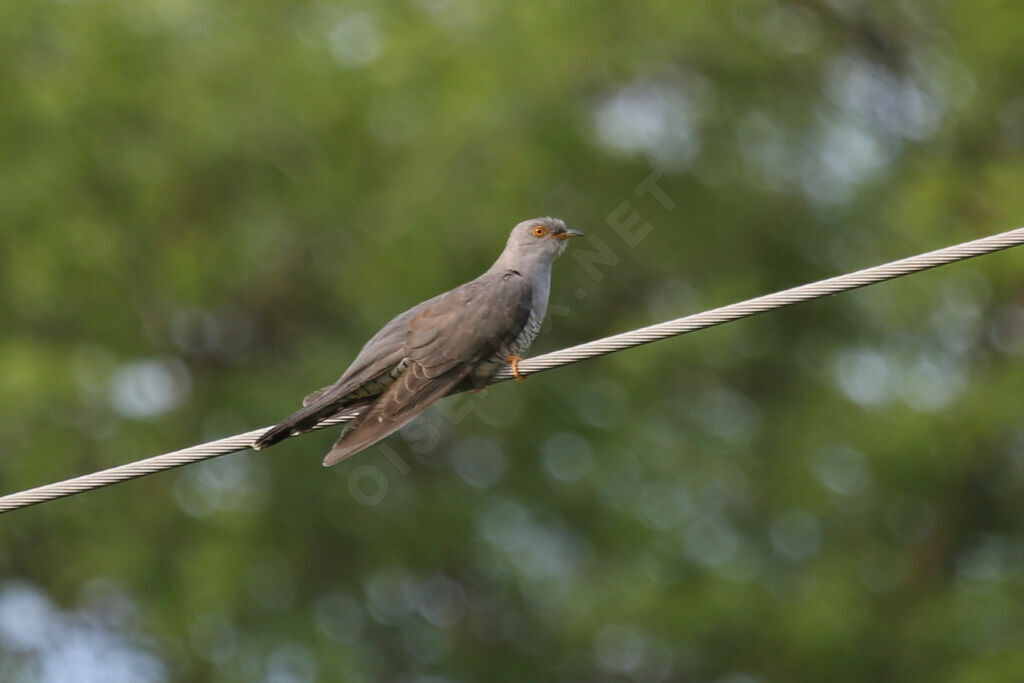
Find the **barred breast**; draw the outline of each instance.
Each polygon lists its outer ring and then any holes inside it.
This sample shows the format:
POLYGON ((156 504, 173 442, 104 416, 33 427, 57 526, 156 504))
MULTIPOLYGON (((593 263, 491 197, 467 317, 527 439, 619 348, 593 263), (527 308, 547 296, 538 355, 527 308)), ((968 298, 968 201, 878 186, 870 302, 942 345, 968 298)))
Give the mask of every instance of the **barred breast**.
POLYGON ((526 325, 512 344, 510 350, 510 355, 520 355, 526 351, 540 332, 542 324, 542 318, 535 315, 532 311, 526 325))
POLYGON ((493 355, 487 360, 481 363, 474 369, 473 376, 479 381, 488 379, 500 368, 506 366, 510 355, 520 355, 526 351, 541 330, 542 319, 531 313, 526 325, 520 333, 506 349, 501 350, 493 355))

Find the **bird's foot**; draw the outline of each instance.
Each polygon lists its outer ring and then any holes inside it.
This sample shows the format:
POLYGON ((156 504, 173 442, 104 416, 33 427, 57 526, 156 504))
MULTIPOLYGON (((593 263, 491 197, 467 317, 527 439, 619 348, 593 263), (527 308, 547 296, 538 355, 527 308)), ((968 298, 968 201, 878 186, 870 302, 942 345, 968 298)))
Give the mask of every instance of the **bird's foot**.
POLYGON ((526 376, 521 374, 518 369, 518 363, 524 359, 517 355, 510 355, 507 360, 511 367, 515 380, 521 382, 526 380, 526 376))

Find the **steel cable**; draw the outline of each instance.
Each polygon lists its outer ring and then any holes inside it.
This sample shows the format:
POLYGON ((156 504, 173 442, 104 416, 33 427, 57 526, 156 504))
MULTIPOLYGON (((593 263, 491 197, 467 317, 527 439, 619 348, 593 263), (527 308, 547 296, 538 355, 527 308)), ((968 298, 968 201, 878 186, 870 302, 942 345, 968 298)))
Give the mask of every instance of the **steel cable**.
MULTIPOLYGON (((518 366, 521 374, 529 375, 714 326, 797 303, 851 290, 981 255, 1024 244, 1024 227, 827 279, 582 344, 524 360, 518 366)), ((14 510, 246 449, 269 427, 265 427, 240 434, 0 497, 0 514, 14 510)), ((321 420, 316 430, 351 420, 358 413, 349 411, 321 420)), ((494 384, 512 379, 513 375, 509 368, 502 368, 488 382, 494 384)))

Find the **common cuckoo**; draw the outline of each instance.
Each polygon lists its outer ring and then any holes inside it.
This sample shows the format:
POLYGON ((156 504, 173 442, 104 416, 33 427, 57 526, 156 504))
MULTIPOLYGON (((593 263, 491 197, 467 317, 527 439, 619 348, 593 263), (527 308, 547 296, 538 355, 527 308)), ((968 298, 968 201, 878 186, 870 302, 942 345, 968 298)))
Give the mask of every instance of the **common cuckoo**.
POLYGON ((523 380, 517 369, 520 357, 539 332, 548 302, 552 264, 570 239, 583 233, 567 229, 562 220, 545 217, 521 222, 513 228, 503 251, 492 267, 476 279, 422 303, 394 318, 369 340, 343 375, 334 383, 305 397, 303 408, 263 434, 252 446, 257 450, 311 430, 320 420, 343 411, 359 410, 325 458, 324 465, 329 466, 373 444, 401 428, 438 399, 461 387, 481 387, 502 366, 510 363, 516 379, 523 380))

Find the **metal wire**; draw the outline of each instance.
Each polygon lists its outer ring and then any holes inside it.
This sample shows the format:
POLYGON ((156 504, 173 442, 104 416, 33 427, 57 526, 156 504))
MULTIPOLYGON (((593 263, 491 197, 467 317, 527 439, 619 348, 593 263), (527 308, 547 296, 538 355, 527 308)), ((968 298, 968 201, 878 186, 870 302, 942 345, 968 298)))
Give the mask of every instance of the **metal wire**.
MULTIPOLYGON (((794 304, 858 288, 1016 246, 1024 243, 1024 227, 1010 231, 823 280, 582 344, 521 361, 518 366, 520 374, 529 375, 695 331, 794 304)), ((89 474, 0 497, 0 514, 14 510, 246 449, 269 427, 265 427, 241 434, 156 456, 89 474)), ((315 430, 348 421, 359 413, 349 411, 320 421, 315 430)), ((502 368, 491 378, 490 385, 513 378, 510 368, 502 368)))

